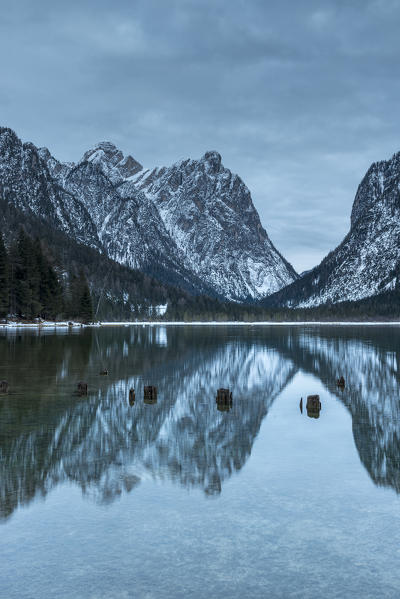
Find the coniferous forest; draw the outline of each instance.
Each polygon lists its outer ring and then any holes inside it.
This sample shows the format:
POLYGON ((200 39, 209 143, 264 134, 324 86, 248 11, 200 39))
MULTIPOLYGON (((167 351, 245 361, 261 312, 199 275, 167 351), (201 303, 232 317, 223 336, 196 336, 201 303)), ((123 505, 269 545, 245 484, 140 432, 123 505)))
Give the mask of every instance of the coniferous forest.
POLYGON ((278 306, 269 306, 267 301, 260 303, 251 302, 243 304, 225 301, 203 295, 193 295, 181 289, 163 284, 142 272, 133 270, 116 263, 94 250, 66 240, 65 236, 49 228, 42 230, 36 221, 25 218, 24 226, 10 231, 6 242, 0 234, 0 320, 10 318, 22 321, 47 320, 72 320, 84 323, 95 321, 137 320, 226 322, 231 321, 257 322, 264 321, 280 322, 323 321, 352 321, 391 320, 400 318, 400 290, 396 288, 363 300, 321 305, 317 307, 292 309, 278 306), (162 312, 156 310, 159 305, 165 306, 162 312))
POLYGON ((4 318, 10 315, 19 319, 28 321, 40 318, 46 320, 55 320, 63 318, 72 318, 85 322, 91 322, 93 318, 92 300, 87 280, 83 272, 68 277, 56 267, 49 256, 45 252, 41 242, 38 238, 34 240, 21 228, 17 238, 7 250, 2 237, 0 237, 0 317, 4 318))

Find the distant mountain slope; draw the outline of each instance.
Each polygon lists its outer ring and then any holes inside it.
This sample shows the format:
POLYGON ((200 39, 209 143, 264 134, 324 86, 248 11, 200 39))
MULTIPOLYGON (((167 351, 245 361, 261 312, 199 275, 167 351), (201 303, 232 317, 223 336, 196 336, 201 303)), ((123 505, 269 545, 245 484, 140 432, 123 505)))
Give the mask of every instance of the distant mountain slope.
POLYGON ((32 144, 23 144, 11 129, 0 128, 0 197, 24 211, 30 211, 78 241, 105 253, 114 260, 158 278, 165 283, 173 283, 193 293, 205 293, 220 298, 236 300, 254 300, 276 291, 296 279, 298 275, 273 246, 261 224, 249 191, 240 178, 222 166, 220 154, 208 151, 200 160, 185 160, 170 167, 145 171, 132 156, 126 156, 110 142, 102 142, 86 152, 78 164, 58 162, 45 147, 38 149, 32 144))
POLYGON ((281 288, 297 278, 295 271, 282 257, 272 244, 262 226, 249 191, 241 179, 221 164, 221 156, 216 152, 208 152, 199 160, 184 160, 168 168, 157 169, 138 174, 133 182, 122 184, 125 190, 134 186, 145 193, 156 205, 167 230, 185 256, 189 267, 210 286, 221 294, 231 299, 260 298, 281 288))
POLYGON ((37 149, 33 144, 27 143, 23 144, 12 130, 7 128, 0 128, 0 198, 5 200, 24 212, 31 212, 37 216, 46 220, 53 226, 64 232, 74 239, 101 250, 101 245, 94 225, 90 218, 86 207, 76 198, 64 189, 53 179, 46 164, 42 159, 37 149))
POLYGON ((357 300, 396 288, 400 283, 400 153, 396 153, 390 160, 373 163, 359 186, 352 209, 350 230, 340 245, 323 260, 320 265, 305 274, 298 280, 265 300, 265 306, 309 307, 331 302, 335 303, 347 300, 357 300))

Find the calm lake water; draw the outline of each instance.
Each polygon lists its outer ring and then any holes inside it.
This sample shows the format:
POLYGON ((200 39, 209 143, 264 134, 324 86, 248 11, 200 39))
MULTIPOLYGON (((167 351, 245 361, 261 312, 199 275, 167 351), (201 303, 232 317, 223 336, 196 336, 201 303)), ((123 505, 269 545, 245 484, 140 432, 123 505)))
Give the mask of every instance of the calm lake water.
POLYGON ((400 596, 400 327, 139 326, 96 329, 73 332, 0 332, 0 378, 9 380, 10 392, 0 397, 0 598, 267 598, 374 598, 400 596), (218 387, 232 389, 232 406, 217 406, 215 398, 218 387), (305 397, 320 394, 321 412, 307 415, 305 397), (143 386, 151 384, 158 388, 157 403, 144 403, 143 386), (90 391, 86 398, 74 394, 78 381, 86 381, 90 391), (347 380, 345 390, 335 386, 340 374, 347 380), (136 402, 131 406, 128 399, 130 387, 136 390, 136 402), (300 396, 304 398, 303 414, 299 408, 300 396), (106 367, 109 376, 98 375, 106 367))

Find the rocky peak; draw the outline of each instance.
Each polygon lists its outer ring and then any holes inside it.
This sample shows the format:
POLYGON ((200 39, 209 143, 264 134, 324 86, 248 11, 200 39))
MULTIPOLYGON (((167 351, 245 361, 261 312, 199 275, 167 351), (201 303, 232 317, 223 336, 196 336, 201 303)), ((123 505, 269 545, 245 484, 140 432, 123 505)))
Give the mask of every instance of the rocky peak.
POLYGON ((357 191, 352 210, 351 219, 351 227, 355 226, 361 219, 372 217, 378 213, 380 208, 387 207, 391 204, 393 208, 399 207, 400 163, 400 151, 392 156, 389 160, 376 162, 371 165, 359 186, 357 191))
POLYGON ((142 169, 142 165, 131 156, 124 156, 123 152, 116 147, 112 142, 104 141, 97 144, 83 155, 81 162, 90 162, 99 166, 105 175, 109 177, 114 184, 118 184, 122 183, 124 179, 131 177, 142 169))
POLYGON ((16 135, 13 130, 6 128, 0 128, 0 161, 1 169, 5 169, 7 171, 11 170, 21 161, 22 144, 21 140, 16 135))
POLYGON ((124 178, 128 178, 131 177, 143 169, 142 165, 132 157, 133 156, 128 155, 121 160, 118 165, 118 168, 124 178))
POLYGON ((258 298, 273 292, 297 278, 295 271, 280 255, 266 235, 252 201, 250 192, 241 179, 221 164, 221 155, 211 150, 198 160, 184 160, 168 168, 154 170, 136 179, 136 185, 156 206, 168 232, 184 255, 189 268, 220 295, 232 299, 258 298))
POLYGON ((13 130, 9 128, 5 127, 0 127, 0 142, 2 145, 6 143, 13 143, 21 145, 23 144, 21 142, 13 130))
POLYGON ((222 159, 220 154, 215 151, 207 151, 202 158, 206 165, 207 170, 211 173, 216 174, 221 170, 221 163, 222 159))
POLYGON ((350 230, 338 247, 327 255, 320 264, 291 285, 265 301, 271 305, 284 305, 292 307, 311 307, 329 302, 333 303, 358 300, 397 288, 400 284, 400 153, 396 153, 389 160, 372 163, 357 190, 352 210, 350 230))
POLYGON ((92 148, 85 152, 83 156, 81 162, 86 161, 97 162, 105 160, 110 164, 114 166, 123 159, 123 155, 122 151, 117 148, 113 143, 107 141, 103 141, 98 143, 92 148))
POLYGON ((296 273, 277 251, 263 229, 247 188, 242 180, 222 165, 220 153, 207 151, 201 159, 187 159, 168 167, 144 171, 141 165, 130 155, 125 156, 113 143, 105 141, 88 150, 77 164, 59 163, 45 147, 37 151, 34 145, 22 144, 11 130, 0 129, 0 183, 3 195, 18 206, 50 221, 82 243, 100 248, 112 259, 193 291, 236 300, 260 298, 281 288, 297 278, 296 273))
POLYGON ((54 160, 54 159, 51 155, 50 151, 46 147, 42 147, 37 150, 40 157, 43 161, 47 163, 50 160, 54 160))

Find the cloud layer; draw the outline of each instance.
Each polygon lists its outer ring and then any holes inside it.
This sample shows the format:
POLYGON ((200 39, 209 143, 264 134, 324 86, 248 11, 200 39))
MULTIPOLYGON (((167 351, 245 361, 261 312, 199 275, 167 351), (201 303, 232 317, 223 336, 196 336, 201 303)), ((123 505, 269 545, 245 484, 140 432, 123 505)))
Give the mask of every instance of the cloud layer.
POLYGON ((211 148, 221 152, 225 166, 240 174, 250 189, 264 225, 275 244, 299 271, 312 267, 339 243, 348 229, 350 212, 357 186, 371 162, 386 158, 400 148, 400 118, 397 106, 400 88, 398 75, 400 3, 390 0, 317 1, 211 0, 136 0, 51 2, 47 0, 0 2, 0 124, 14 128, 23 138, 48 147, 61 160, 77 160, 89 146, 103 139, 109 139, 147 166, 168 164, 187 156, 198 157, 211 148))

